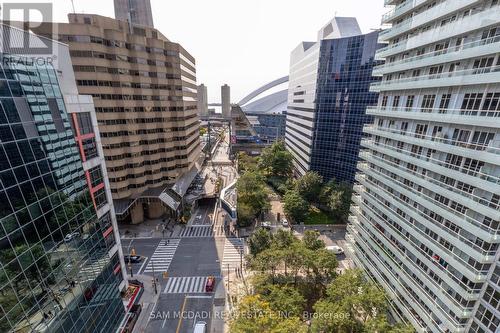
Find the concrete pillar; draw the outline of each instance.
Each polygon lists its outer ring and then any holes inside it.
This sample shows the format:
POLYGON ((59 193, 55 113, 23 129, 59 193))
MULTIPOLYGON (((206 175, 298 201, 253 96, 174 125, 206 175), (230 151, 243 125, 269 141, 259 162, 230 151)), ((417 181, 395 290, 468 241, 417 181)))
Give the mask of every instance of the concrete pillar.
POLYGON ((165 207, 159 202, 153 201, 148 204, 147 217, 147 218, 152 219, 157 219, 162 217, 166 211, 165 207))
POLYGON ((143 209, 142 204, 137 204, 132 207, 130 212, 131 220, 131 224, 138 224, 144 222, 144 213, 143 209))

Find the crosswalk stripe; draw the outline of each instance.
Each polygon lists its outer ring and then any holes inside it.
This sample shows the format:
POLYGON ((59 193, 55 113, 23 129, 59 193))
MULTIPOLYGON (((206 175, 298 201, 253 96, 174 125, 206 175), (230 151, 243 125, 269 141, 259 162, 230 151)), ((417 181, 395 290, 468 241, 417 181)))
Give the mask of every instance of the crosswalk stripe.
POLYGON ((167 271, 174 256, 177 248, 180 242, 180 239, 169 239, 160 241, 155 251, 151 257, 143 273, 149 273, 153 272, 153 267, 154 265, 154 270, 158 272, 163 271, 167 271))
POLYGON ((203 276, 194 276, 190 277, 172 277, 168 278, 167 282, 164 289, 163 293, 170 294, 177 294, 182 293, 186 294, 193 293, 205 293, 205 288, 206 282, 208 278, 203 276))
POLYGON ((233 238, 231 239, 227 238, 224 244, 223 259, 221 265, 221 269, 224 271, 227 267, 231 268, 240 267, 242 259, 240 253, 243 249, 243 242, 238 238, 233 238))

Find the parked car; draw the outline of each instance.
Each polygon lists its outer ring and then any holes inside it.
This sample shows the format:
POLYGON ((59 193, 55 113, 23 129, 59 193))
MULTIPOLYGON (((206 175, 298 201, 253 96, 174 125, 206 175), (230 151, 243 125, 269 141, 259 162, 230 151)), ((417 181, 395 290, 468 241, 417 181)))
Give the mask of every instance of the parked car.
POLYGON ((262 222, 261 224, 262 228, 269 229, 271 229, 272 225, 271 226, 271 222, 269 222, 265 221, 267 222, 262 222))
POLYGON ((80 235, 80 233, 78 232, 73 232, 69 234, 68 234, 64 237, 64 241, 66 242, 69 242, 79 237, 80 235))
POLYGON ((141 262, 142 258, 141 256, 137 255, 124 255, 124 259, 125 263, 137 263, 141 262))
POLYGON ((205 333, 206 331, 206 326, 207 326, 206 322, 200 321, 196 323, 194 327, 193 333, 205 333))
POLYGON ((282 222, 282 226, 286 228, 289 227, 289 223, 288 223, 287 219, 283 219, 282 222))
POLYGON ((332 246, 327 246, 326 248, 327 250, 332 252, 337 255, 345 253, 344 252, 344 250, 339 246, 334 245, 332 246))

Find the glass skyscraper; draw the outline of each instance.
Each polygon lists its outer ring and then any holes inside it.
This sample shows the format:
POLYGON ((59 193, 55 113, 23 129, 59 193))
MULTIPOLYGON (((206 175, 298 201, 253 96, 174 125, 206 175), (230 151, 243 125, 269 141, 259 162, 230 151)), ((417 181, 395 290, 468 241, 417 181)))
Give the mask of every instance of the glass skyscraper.
POLYGON ((318 81, 316 89, 316 112, 314 120, 313 149, 312 148, 310 170, 318 172, 326 180, 335 179, 342 182, 353 183, 364 125, 371 122, 372 116, 366 114, 366 107, 377 103, 378 94, 369 91, 370 84, 379 80, 372 76, 372 69, 377 63, 374 59, 375 51, 382 45, 377 42, 379 32, 373 32, 368 34, 336 39, 325 40, 321 42, 318 72, 318 81))
POLYGON ((291 54, 290 78, 285 140, 294 158, 294 162, 297 173, 301 175, 308 171, 316 171, 327 181, 333 178, 341 182, 353 183, 356 170, 359 148, 362 136, 363 125, 371 121, 371 117, 365 114, 367 106, 376 104, 379 94, 369 91, 370 84, 380 79, 372 76, 373 66, 382 63, 374 60, 375 51, 383 45, 377 43, 378 31, 362 35, 356 20, 352 18, 337 17, 320 30, 317 42, 303 42, 291 54))
MULTIPOLYGON (((97 213, 97 194, 89 191, 89 180, 97 188, 102 181, 97 175, 87 180, 61 90, 58 72, 47 59, 39 58, 33 62, 29 57, 8 55, 2 52, 0 71, 0 332, 113 332, 124 317, 124 306, 120 297, 119 285, 124 286, 117 244, 113 233, 111 213, 100 210, 99 219, 97 213)), ((69 63, 69 52, 66 47, 64 54, 69 63)), ((10 28, 2 26, 2 32, 10 28)))

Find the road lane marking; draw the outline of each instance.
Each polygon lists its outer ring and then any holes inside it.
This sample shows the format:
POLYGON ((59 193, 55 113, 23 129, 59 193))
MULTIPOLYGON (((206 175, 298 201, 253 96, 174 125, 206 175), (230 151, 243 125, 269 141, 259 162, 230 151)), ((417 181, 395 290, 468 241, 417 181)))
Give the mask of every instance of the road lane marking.
POLYGON ((137 274, 141 274, 141 272, 148 259, 147 255, 146 257, 143 258, 145 258, 144 261, 139 269, 137 274))
MULTIPOLYGON (((185 307, 187 300, 186 296, 185 298, 184 296, 184 300, 180 313, 181 313, 177 327, 176 332, 177 333, 179 333, 180 328, 182 323, 183 315, 185 307)), ((163 325, 164 325, 163 323, 162 327, 163 329, 163 325)))
POLYGON ((176 250, 180 243, 180 239, 169 239, 160 241, 155 251, 152 255, 143 273, 152 273, 154 268, 155 272, 162 272, 167 271, 174 257, 176 250))
MULTIPOLYGON (((164 294, 187 294, 206 293, 205 288, 208 277, 204 276, 191 276, 189 277, 169 277, 166 282, 165 287, 163 291, 164 294)), ((216 280, 219 280, 219 277, 216 277, 216 280)))

